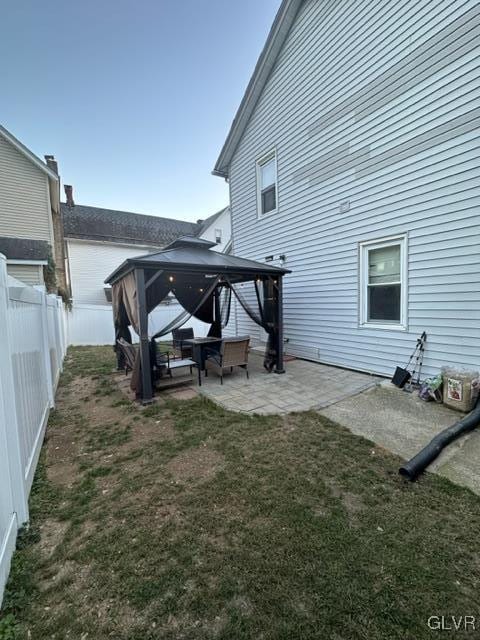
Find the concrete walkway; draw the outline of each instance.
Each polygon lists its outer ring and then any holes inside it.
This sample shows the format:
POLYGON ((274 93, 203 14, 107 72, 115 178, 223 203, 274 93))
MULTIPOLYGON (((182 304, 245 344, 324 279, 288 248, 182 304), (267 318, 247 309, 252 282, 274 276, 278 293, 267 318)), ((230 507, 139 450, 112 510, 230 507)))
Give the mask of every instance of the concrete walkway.
MULTIPOLYGON (((363 436, 388 450, 401 456, 409 460, 439 432, 459 420, 463 414, 432 402, 426 403, 420 400, 417 394, 409 394, 398 389, 388 382, 383 382, 380 386, 321 410, 321 414, 346 427, 355 434, 363 436)), ((480 431, 475 431, 452 443, 427 470, 448 478, 458 484, 465 486, 480 495, 480 431)))
POLYGON ((201 393, 229 410, 248 413, 267 414, 279 414, 323 408, 377 385, 381 379, 374 376, 301 360, 293 360, 285 363, 286 373, 280 375, 273 373, 267 373, 263 367, 263 357, 257 353, 251 352, 249 365, 250 379, 247 380, 245 371, 236 367, 232 373, 225 373, 224 384, 220 385, 220 379, 214 372, 210 372, 208 378, 202 377, 202 386, 197 388, 201 393))

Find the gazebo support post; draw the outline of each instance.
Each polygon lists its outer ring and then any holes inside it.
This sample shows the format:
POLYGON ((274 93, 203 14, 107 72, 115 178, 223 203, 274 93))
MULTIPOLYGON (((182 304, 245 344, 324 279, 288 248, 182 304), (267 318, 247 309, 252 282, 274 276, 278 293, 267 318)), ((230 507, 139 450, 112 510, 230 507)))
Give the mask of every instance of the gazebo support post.
POLYGON ((221 315, 220 298, 220 293, 219 289, 217 285, 214 291, 214 318, 216 326, 219 330, 219 335, 214 337, 222 337, 221 315))
POLYGON ((275 347, 277 356, 276 359, 275 373, 280 374, 285 373, 284 364, 283 324, 283 287, 282 276, 278 276, 273 288, 275 293, 274 320, 276 329, 275 333, 276 341, 275 347))
POLYGON ((148 404, 152 402, 153 396, 151 373, 150 351, 149 347, 148 330, 148 316, 146 304, 145 272, 143 268, 135 268, 135 277, 137 297, 137 305, 139 328, 140 350, 140 357, 142 381, 142 404, 148 404))

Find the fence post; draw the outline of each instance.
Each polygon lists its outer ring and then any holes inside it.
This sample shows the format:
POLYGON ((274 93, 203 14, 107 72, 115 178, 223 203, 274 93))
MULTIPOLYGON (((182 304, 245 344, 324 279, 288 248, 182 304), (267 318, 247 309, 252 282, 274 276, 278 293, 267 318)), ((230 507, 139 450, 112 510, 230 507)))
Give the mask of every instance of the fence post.
MULTIPOLYGON (((53 328, 55 340, 55 355, 57 366, 57 371, 59 376, 62 369, 62 341, 59 323, 59 316, 57 298, 56 294, 50 294, 49 297, 52 301, 53 317, 53 328)), ((53 380, 54 384, 56 383, 56 380, 53 380)))
POLYGON ((59 376, 63 369, 63 334, 61 325, 60 316, 59 301, 57 296, 55 296, 55 321, 57 340, 57 356, 58 360, 59 376))
POLYGON ((63 311, 63 303, 60 297, 56 297, 56 320, 58 328, 60 338, 60 342, 59 346, 60 350, 60 371, 63 371, 63 364, 65 353, 65 331, 63 311))
POLYGON ((18 526, 28 521, 28 500, 25 483, 25 472, 22 460, 20 439, 15 398, 16 388, 15 390, 12 356, 11 334, 9 322, 9 296, 6 263, 6 258, 0 253, 0 333, 1 337, 0 342, 0 392, 2 396, 3 411, 5 419, 5 428, 7 447, 5 454, 10 478, 10 487, 14 509, 17 515, 18 526))
POLYGON ((42 296, 41 312, 42 332, 42 353, 44 364, 47 387, 47 391, 50 408, 54 408, 54 396, 52 374, 52 370, 50 356, 49 340, 48 321, 47 296, 44 292, 42 296))

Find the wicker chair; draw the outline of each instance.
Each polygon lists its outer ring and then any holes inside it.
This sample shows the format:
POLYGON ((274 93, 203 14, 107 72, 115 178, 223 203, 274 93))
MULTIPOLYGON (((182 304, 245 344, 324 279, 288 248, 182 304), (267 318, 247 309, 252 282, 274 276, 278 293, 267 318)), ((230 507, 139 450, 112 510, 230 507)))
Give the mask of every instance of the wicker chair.
POLYGON ((124 367, 125 371, 125 375, 127 375, 129 371, 133 371, 135 364, 137 353, 138 347, 128 342, 122 338, 116 341, 118 347, 123 356, 124 367))
POLYGON ((219 373, 221 380, 221 384, 223 384, 223 376, 224 370, 229 369, 233 372, 233 367, 238 366, 244 368, 246 372, 247 379, 249 378, 248 365, 248 359, 250 336, 225 338, 221 344, 220 351, 215 351, 210 349, 206 349, 205 371, 205 375, 208 376, 209 368, 219 373))

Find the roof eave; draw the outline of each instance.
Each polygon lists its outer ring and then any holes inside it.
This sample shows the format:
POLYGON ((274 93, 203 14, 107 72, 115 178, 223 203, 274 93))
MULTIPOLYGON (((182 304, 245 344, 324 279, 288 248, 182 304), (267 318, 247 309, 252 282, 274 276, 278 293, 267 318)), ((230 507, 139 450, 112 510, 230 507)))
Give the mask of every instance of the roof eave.
POLYGON ((53 171, 39 158, 5 128, 0 124, 0 134, 15 148, 51 179, 58 183, 59 178, 57 174, 53 171))
MULTIPOLYGON (((190 273, 191 272, 201 271, 206 274, 217 274, 230 271, 229 267, 217 265, 208 266, 200 263, 180 266, 178 264, 165 262, 166 263, 148 261, 140 258, 130 258, 126 260, 113 272, 104 280, 104 284, 113 284, 128 273, 137 267, 141 267, 153 269, 169 269, 174 272, 190 273)), ((246 274, 266 273, 272 275, 285 275, 291 273, 290 270, 278 267, 270 267, 266 265, 263 270, 259 264, 259 267, 240 267, 235 271, 239 274, 246 274)))
POLYGON ((129 271, 133 269, 125 268, 130 266, 128 258, 118 267, 104 280, 104 284, 113 284, 129 271))
POLYGON ((275 63, 278 54, 284 43, 303 0, 283 0, 277 13, 263 49, 258 59, 253 73, 229 131, 212 173, 216 176, 228 178, 231 159, 246 127, 275 63))

